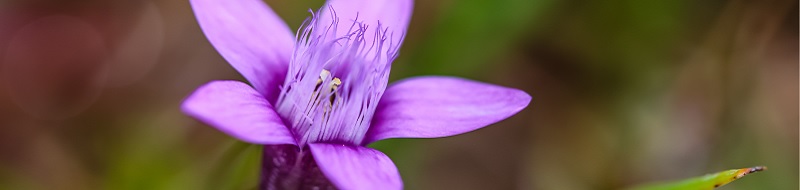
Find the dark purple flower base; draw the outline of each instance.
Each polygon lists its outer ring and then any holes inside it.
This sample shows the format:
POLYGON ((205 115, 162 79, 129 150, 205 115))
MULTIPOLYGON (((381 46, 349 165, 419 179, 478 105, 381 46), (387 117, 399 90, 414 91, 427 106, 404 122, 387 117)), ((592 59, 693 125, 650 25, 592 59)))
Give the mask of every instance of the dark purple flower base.
POLYGON ((259 189, 266 190, 332 190, 336 189, 319 169, 311 153, 308 149, 300 150, 297 146, 291 145, 264 145, 262 164, 262 171, 259 189))

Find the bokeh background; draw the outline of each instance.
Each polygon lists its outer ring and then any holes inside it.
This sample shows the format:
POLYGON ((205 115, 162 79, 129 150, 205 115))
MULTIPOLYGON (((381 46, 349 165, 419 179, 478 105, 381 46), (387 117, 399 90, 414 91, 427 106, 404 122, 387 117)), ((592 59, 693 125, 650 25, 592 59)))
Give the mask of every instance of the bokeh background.
MULTIPOLYGON (((737 181, 720 189, 798 189, 798 2, 789 0, 708 0, 610 0, 604 1, 548 0, 418 0, 400 57, 393 66, 391 81, 418 75, 453 75, 523 89, 534 97, 531 105, 514 117, 472 133, 441 139, 393 139, 372 144, 394 160, 408 189, 617 189, 648 182, 679 179, 727 169, 764 165, 770 170, 737 181)), ((253 189, 258 175, 259 146, 244 144, 182 114, 177 107, 183 99, 198 86, 215 79, 245 80, 219 56, 202 34, 187 0, 0 0, 0 189, 253 189)), ((295 29, 309 14, 306 10, 323 5, 321 0, 282 1, 271 0, 266 2, 295 29)))

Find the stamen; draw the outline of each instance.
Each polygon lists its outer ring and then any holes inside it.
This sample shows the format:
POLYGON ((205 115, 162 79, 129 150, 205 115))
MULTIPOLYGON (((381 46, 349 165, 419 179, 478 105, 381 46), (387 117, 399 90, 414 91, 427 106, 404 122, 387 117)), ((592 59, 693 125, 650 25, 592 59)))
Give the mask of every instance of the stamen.
MULTIPOLYGON (((333 105, 336 99, 336 97, 338 93, 336 91, 341 84, 341 79, 337 78, 338 77, 333 77, 330 82, 327 89, 328 89, 327 93, 329 93, 329 99, 330 103, 329 107, 333 105)), ((316 83, 314 92, 312 96, 313 97, 315 97, 309 101, 313 102, 317 102, 317 97, 319 97, 322 84, 325 81, 331 76, 330 71, 323 69, 316 83)), ((316 103, 317 106, 320 103, 316 103)))
POLYGON ((341 84, 342 83, 340 79, 338 78, 333 78, 332 82, 331 83, 330 89, 330 93, 332 93, 330 97, 330 101, 332 105, 336 99, 337 94, 336 91, 341 84))

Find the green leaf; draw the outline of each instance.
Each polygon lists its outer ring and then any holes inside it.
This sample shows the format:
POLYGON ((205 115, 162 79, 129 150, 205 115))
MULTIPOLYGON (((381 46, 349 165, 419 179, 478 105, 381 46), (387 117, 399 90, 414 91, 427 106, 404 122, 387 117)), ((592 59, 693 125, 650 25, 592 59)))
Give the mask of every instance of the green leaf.
POLYGON ((711 190, 729 183, 751 173, 766 170, 766 167, 762 166, 756 166, 756 167, 737 169, 728 170, 699 177, 697 177, 679 181, 640 186, 630 189, 633 190, 711 190))

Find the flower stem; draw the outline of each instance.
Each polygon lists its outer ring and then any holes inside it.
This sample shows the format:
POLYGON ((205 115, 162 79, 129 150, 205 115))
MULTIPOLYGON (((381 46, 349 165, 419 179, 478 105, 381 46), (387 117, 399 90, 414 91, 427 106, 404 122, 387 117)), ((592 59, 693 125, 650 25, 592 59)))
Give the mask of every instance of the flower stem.
POLYGON ((295 146, 291 145, 265 145, 262 162, 262 175, 259 189, 266 190, 285 190, 326 189, 336 189, 322 173, 317 166, 311 154, 309 154, 308 149, 301 150, 295 146))

